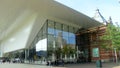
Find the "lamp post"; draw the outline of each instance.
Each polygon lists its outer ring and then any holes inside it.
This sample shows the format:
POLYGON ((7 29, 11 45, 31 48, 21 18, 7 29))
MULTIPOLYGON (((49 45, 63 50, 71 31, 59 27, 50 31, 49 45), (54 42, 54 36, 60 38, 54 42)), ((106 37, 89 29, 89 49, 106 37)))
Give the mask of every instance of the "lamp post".
POLYGON ((115 58, 115 63, 119 62, 117 60, 117 55, 116 48, 114 48, 115 58))
POLYGON ((79 58, 79 54, 80 52, 78 48, 78 45, 77 47, 77 53, 76 51, 77 55, 77 60, 79 58))
POLYGON ((55 50, 55 44, 56 46, 55 41, 53 41, 53 50, 52 57, 52 61, 55 61, 55 52, 54 54, 55 50))

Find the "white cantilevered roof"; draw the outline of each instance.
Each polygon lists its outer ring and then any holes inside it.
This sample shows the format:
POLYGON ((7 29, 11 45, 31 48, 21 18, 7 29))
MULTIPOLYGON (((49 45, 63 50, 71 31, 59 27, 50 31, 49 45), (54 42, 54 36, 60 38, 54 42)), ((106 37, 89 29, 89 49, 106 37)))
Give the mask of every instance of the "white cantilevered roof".
POLYGON ((7 30, 8 30, 11 25, 13 28, 13 25, 16 26, 17 26, 17 25, 15 21, 18 19, 16 18, 20 18, 19 17, 25 10, 29 10, 37 12, 42 14, 45 15, 54 17, 59 18, 66 21, 73 22, 75 24, 79 25, 84 28, 86 28, 95 27, 100 25, 102 24, 97 21, 83 14, 68 7, 57 2, 53 0, 0 0, 0 34, 1 34, 7 30), (16 25, 14 25, 15 23, 16 25))

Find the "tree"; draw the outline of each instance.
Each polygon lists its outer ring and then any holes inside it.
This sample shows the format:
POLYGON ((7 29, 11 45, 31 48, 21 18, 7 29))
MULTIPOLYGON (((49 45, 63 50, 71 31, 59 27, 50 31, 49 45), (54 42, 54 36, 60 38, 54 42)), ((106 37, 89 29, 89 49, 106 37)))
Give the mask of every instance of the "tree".
POLYGON ((76 52, 76 49, 72 48, 73 47, 69 47, 69 55, 71 55, 73 57, 76 52))
POLYGON ((55 54, 57 59, 61 59, 60 58, 62 51, 62 49, 60 47, 55 50, 55 54))
POLYGON ((114 53, 114 57, 116 64, 118 62, 117 58, 117 54, 116 50, 120 51, 120 28, 115 26, 116 25, 109 24, 105 27, 107 27, 105 35, 104 34, 101 38, 102 40, 106 40, 110 42, 106 42, 102 43, 102 47, 106 49, 110 49, 108 50, 113 49, 114 53), (113 47, 108 46, 111 45, 113 47))
POLYGON ((64 45, 62 49, 63 56, 64 55, 69 55, 69 49, 67 45, 64 45))
POLYGON ((120 28, 115 26, 115 25, 108 24, 106 27, 107 27, 106 30, 105 34, 102 36, 101 35, 101 40, 107 41, 106 40, 108 41, 103 43, 102 42, 102 47, 106 49, 109 49, 116 48, 120 50, 120 29, 119 31, 120 28), (107 45, 111 45, 112 47, 112 48, 109 46, 107 45))

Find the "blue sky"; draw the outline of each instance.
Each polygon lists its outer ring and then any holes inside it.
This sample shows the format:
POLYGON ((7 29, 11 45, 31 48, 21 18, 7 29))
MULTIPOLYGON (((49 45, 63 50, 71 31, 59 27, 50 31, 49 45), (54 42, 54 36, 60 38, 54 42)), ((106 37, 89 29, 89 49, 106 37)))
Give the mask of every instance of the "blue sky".
POLYGON ((120 0, 55 0, 57 1, 74 9, 90 17, 93 17, 94 16, 96 11, 94 11, 98 8, 103 16, 104 16, 104 17, 107 21, 109 19, 109 15, 110 17, 111 15, 113 22, 118 22, 120 25, 120 3, 118 1, 120 0))

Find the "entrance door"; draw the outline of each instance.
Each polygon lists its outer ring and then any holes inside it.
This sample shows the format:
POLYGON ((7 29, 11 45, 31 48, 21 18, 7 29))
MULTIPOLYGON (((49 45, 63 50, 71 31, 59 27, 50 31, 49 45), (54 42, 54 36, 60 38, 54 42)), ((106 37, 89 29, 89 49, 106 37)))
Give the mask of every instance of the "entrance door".
POLYGON ((78 62, 79 63, 83 63, 90 62, 90 51, 88 47, 79 47, 78 62))

